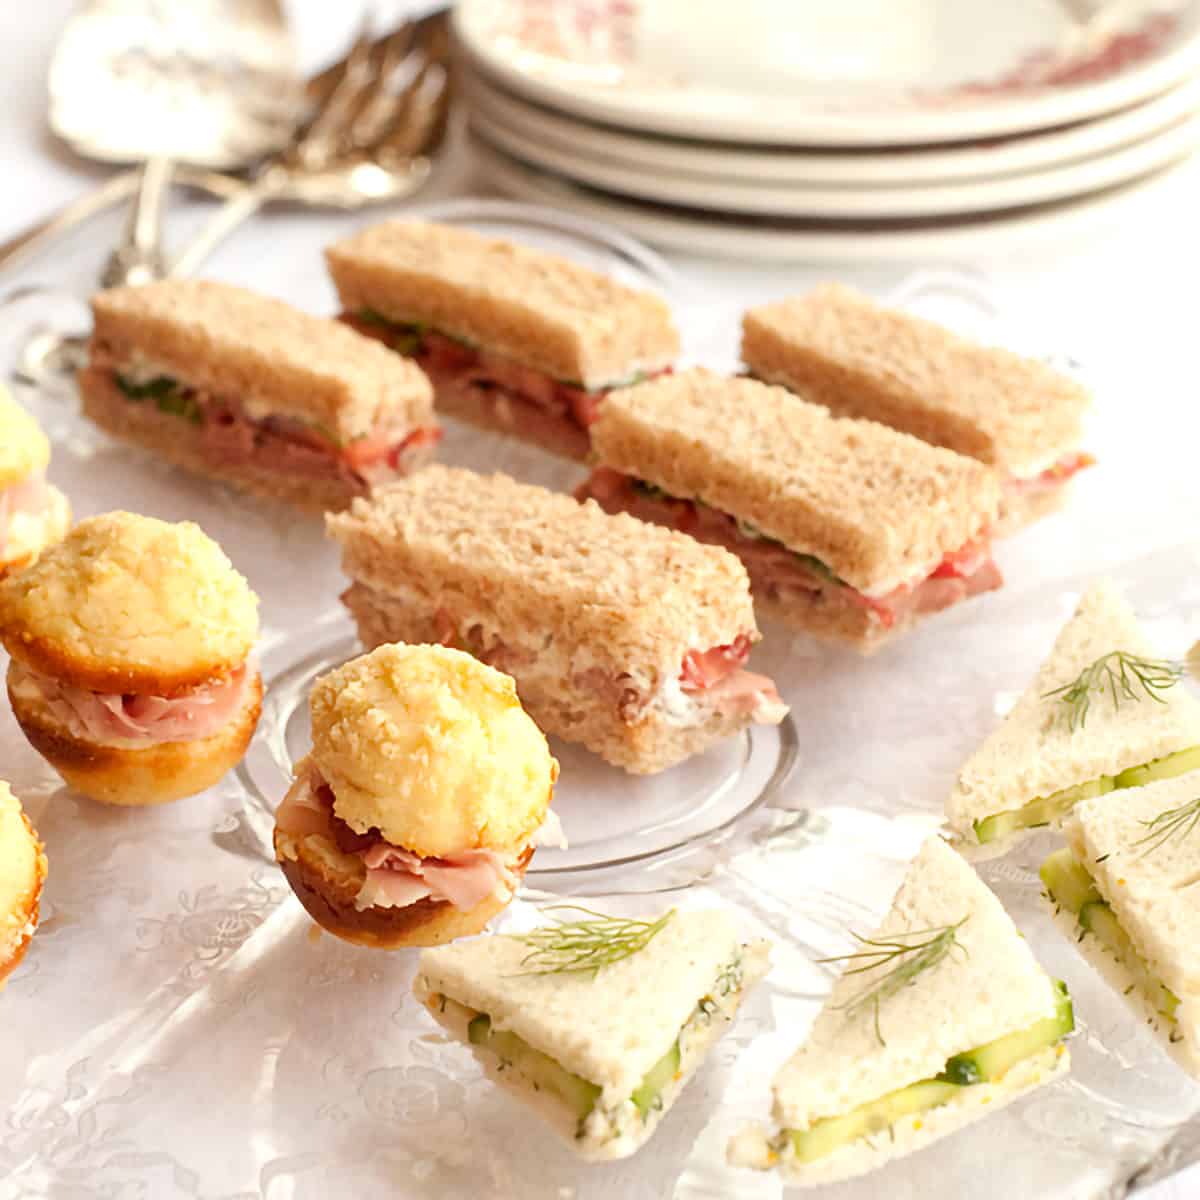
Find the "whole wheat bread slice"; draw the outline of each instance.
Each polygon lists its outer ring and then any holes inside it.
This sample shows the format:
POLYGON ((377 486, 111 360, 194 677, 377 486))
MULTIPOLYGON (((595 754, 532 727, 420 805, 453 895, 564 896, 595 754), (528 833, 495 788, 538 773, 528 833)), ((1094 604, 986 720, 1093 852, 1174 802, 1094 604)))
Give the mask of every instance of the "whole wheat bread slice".
POLYGON ((700 500, 751 525, 795 551, 817 557, 857 590, 874 593, 932 571, 944 557, 986 531, 997 511, 1000 489, 994 472, 979 463, 872 422, 838 419, 780 388, 697 368, 610 394, 590 430, 595 454, 602 464, 651 483, 679 498, 700 500))
POLYGON ((344 310, 352 313, 370 309, 395 322, 418 322, 524 363, 555 378, 593 389, 629 378, 637 371, 665 368, 678 355, 679 343, 668 306, 658 296, 624 286, 611 278, 552 254, 455 227, 401 220, 370 227, 327 248, 326 259, 344 310))
MULTIPOLYGON (((133 404, 114 383, 110 372, 87 367, 78 377, 84 415, 109 434, 197 475, 220 480, 241 491, 266 499, 281 501, 315 514, 343 509, 362 491, 347 479, 333 478, 326 480, 292 476, 246 464, 214 464, 199 446, 196 427, 176 415, 162 413, 147 404, 133 404)), ((415 468, 433 456, 433 447, 411 453, 408 460, 415 468)))
POLYGON ((759 379, 785 386, 841 416, 868 418, 982 461, 1007 474, 1023 475, 1042 468, 1079 445, 1089 394, 1081 384, 1041 363, 1006 350, 977 345, 927 320, 882 307, 841 284, 824 284, 806 295, 750 309, 742 320, 742 359, 759 379))
POLYGON ((99 293, 91 300, 95 323, 91 346, 93 360, 111 367, 145 360, 195 388, 238 399, 250 416, 284 415, 313 424, 343 445, 384 423, 399 430, 432 425, 432 389, 420 368, 342 324, 302 312, 279 300, 223 283, 195 280, 168 280, 137 287, 121 287, 99 293))

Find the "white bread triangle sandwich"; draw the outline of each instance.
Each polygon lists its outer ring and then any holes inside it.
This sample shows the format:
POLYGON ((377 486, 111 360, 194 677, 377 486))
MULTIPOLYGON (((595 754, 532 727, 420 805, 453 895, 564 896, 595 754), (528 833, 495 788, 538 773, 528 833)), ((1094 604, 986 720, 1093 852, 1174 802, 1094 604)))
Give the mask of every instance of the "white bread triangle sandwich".
POLYGON ((1067 481, 1094 461, 1080 450, 1089 394, 1079 383, 1042 363, 1005 350, 975 344, 927 320, 882 307, 844 285, 827 282, 805 295, 751 309, 743 317, 742 357, 754 377, 782 385, 842 416, 871 419, 981 461, 997 470, 1005 485, 998 533, 1008 533, 1060 505, 1067 481))
POLYGON ((960 771, 945 809, 954 838, 965 846, 986 846, 988 854, 1002 852, 1032 828, 1058 824, 1077 801, 1116 789, 1136 786, 1200 767, 1200 706, 1185 690, 1182 664, 1162 660, 1140 629, 1132 609, 1110 581, 1092 583, 1026 692, 960 771))
POLYGON ((543 926, 530 935, 480 937, 422 953, 413 990, 437 1022, 470 1047, 490 1078, 538 1112, 587 1161, 626 1158, 646 1143, 718 1038, 730 1027, 747 992, 767 972, 767 943, 740 944, 733 921, 722 910, 674 911, 641 922, 564 909, 560 926, 543 926), (587 969, 568 969, 581 961, 587 969))
POLYGON ((1000 573, 990 558, 988 535, 999 497, 993 472, 977 462, 871 422, 839 419, 779 388, 695 368, 613 394, 591 428, 597 468, 579 492, 606 507, 671 527, 736 552, 749 572, 757 610, 814 635, 844 641, 867 651, 929 614, 1001 585, 1000 573))
POLYGON ((243 490, 319 512, 343 508, 353 499, 420 467, 430 456, 441 434, 433 415, 431 386, 420 370, 339 323, 299 311, 284 302, 221 282, 167 279, 144 286, 114 288, 93 297, 94 328, 88 365, 78 376, 85 415, 108 432, 189 471, 219 479, 243 490))
POLYGON ((1195 893, 1200 874, 1200 771, 1080 802, 1063 823, 1069 847, 1050 855, 1040 871, 1060 927, 1112 986, 1122 994, 1139 1019, 1150 1026, 1186 1072, 1200 1078, 1200 912, 1195 893))
POLYGON ((544 731, 583 745, 634 774, 658 772, 755 722, 777 724, 787 712, 770 680, 742 669, 752 644, 759 639, 746 573, 734 555, 694 540, 498 474, 485 477, 466 470, 434 466, 327 521, 329 531, 343 548, 343 568, 353 581, 343 597, 368 648, 392 641, 439 642, 457 647, 514 677, 523 707, 544 731))
POLYGON ((416 361, 433 381, 438 409, 483 428, 507 433, 564 456, 583 460, 588 451, 588 427, 610 389, 668 370, 680 350, 669 307, 656 295, 624 286, 609 277, 552 254, 457 227, 399 219, 369 228, 330 246, 325 256, 342 304, 341 320, 416 361))
POLYGON ((884 921, 870 939, 861 939, 806 1040, 775 1077, 773 1114, 779 1129, 772 1137, 754 1127, 737 1134, 729 1145, 730 1162, 762 1169, 778 1165, 791 1185, 810 1187, 861 1175, 925 1146, 1068 1071, 1070 1058, 1063 1041, 1075 1026, 1067 989, 1048 978, 996 897, 957 854, 936 836, 927 841, 912 863, 884 921))

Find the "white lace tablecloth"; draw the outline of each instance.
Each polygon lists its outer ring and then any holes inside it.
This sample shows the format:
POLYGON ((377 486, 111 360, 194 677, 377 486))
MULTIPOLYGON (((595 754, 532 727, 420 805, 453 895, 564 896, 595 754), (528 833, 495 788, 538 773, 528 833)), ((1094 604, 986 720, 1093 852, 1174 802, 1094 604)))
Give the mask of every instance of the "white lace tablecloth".
MULTIPOLYGON (((1008 598, 1125 563, 1149 553, 1196 542, 1200 506, 1200 418, 1194 362, 1200 327, 1195 281, 1200 249, 1195 227, 1200 207, 1200 164, 1191 164, 1156 185, 1109 231, 996 260, 982 243, 978 258, 938 277, 945 319, 1021 346, 1067 353, 1081 360, 1098 391, 1094 441, 1107 449, 1103 465, 1080 480, 1070 512, 1037 527, 1003 549, 1008 598), (969 299, 958 303, 945 285, 959 278, 989 296, 1002 316, 998 326, 969 299)), ((43 0, 38 4, 0 4, 0 45, 8 52, 0 83, 0 158, 5 186, 0 193, 0 240, 100 177, 55 147, 44 126, 44 77, 54 35, 72 6, 68 0, 43 0)), ((673 261, 685 280, 688 325, 712 362, 732 361, 737 335, 730 317, 739 307, 801 290, 831 274, 882 296, 922 278, 923 263, 877 266, 849 261, 837 272, 789 265, 768 268, 676 257, 673 261)), ((258 266, 268 256, 312 252, 345 221, 313 214, 290 214, 262 219, 255 236, 237 238, 215 255, 210 274, 281 291, 283 275, 258 266)), ((204 972, 246 934, 211 912, 204 889, 181 896, 181 909, 167 921, 148 920, 138 932, 139 944, 160 946, 167 956, 200 945, 193 969, 204 972)), ((98 222, 12 276, 0 279, 0 295, 21 282, 43 282, 86 294, 118 229, 116 218, 98 222)), ((306 60, 313 64, 335 52, 355 24, 361 5, 293 0, 306 60)), ((368 1077, 382 1119, 413 1120, 419 1102, 445 1083, 415 1055, 396 1078, 368 1077)), ((255 926, 274 919, 281 879, 269 872, 248 878, 235 920, 255 926)), ((1200 1172, 1194 1170, 1145 1194, 1156 1200, 1178 1200, 1200 1193, 1200 1172)), ((140 1180, 147 1196, 196 1194, 178 1180, 168 1181, 148 1164, 140 1180)), ((459 161, 434 184, 434 194, 451 194, 472 187, 469 163, 459 161)), ((176 215, 176 237, 196 223, 200 208, 184 206, 176 215)), ((0 1198, 41 1195, 0 1176, 0 1198)), ((163 995, 161 1038, 171 1039, 174 998, 163 995)), ((77 853, 54 867, 75 870, 96 869, 77 853)), ((87 997, 80 995, 81 1031, 86 1028, 87 997)), ((0 1021, 0 1067, 8 1061, 0 1021)), ((140 1059, 137 1047, 126 1047, 132 1069, 140 1059)), ((79 1154, 85 1149, 86 1131, 76 1130, 79 1154)), ((53 1120, 55 1098, 47 1097, 47 1119, 53 1120)), ((325 1081, 335 1098, 342 1080, 325 1081)), ((81 1177, 79 1195, 95 1195, 81 1177)), ((456 1131, 430 1127, 430 1138, 456 1131)), ((125 879, 125 889, 149 886, 125 879)), ((753 1195, 776 1194, 760 1186, 753 1195)))

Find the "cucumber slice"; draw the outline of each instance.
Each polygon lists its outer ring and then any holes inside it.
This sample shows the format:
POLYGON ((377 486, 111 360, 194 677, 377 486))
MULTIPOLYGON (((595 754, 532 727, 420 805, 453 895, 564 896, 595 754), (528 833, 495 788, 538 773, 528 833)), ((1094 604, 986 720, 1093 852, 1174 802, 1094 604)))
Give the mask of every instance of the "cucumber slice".
POLYGON ((1002 1037, 975 1049, 948 1059, 943 1077, 949 1082, 966 1085, 999 1080, 1015 1064, 1062 1040, 1074 1030, 1073 1006, 1065 983, 1055 981, 1057 997, 1055 1013, 1019 1032, 1002 1037))
POLYGON ((1106 776, 1053 793, 1047 797, 1038 798, 1018 809, 997 813, 974 823, 974 831, 980 844, 985 844, 1021 830, 1044 826, 1065 815, 1078 803, 1111 792, 1116 785, 1113 777, 1106 776))
POLYGON ((1057 904, 1073 913, 1078 914, 1084 906, 1102 899, 1091 876, 1068 847, 1052 854, 1044 861, 1040 870, 1040 876, 1052 898, 1057 904))
POLYGON ((1200 746, 1194 746, 1154 760, 1149 763, 1127 769, 1121 772, 1115 777, 1116 787, 1121 788, 1139 787, 1158 780, 1172 778, 1196 770, 1200 770, 1200 746))
POLYGON ((788 1130, 797 1162, 807 1163, 828 1155, 842 1146, 873 1133, 884 1131, 903 1118, 947 1103, 961 1091, 960 1085, 944 1080, 933 1079, 921 1081, 891 1093, 878 1100, 861 1106, 846 1115, 818 1120, 807 1130, 788 1130))
POLYGON ((471 1020, 468 1026, 468 1039, 471 1044, 485 1047, 518 1072, 538 1090, 546 1090, 563 1102, 581 1122, 591 1113, 601 1092, 598 1086, 566 1070, 554 1059, 530 1046, 514 1033, 493 1030, 488 1015, 481 1014, 471 1020))
POLYGON ((1134 946, 1109 905, 1101 899, 1082 906, 1079 915, 1080 929, 1095 936, 1099 942, 1115 956, 1133 977, 1136 985, 1143 993, 1156 1011, 1173 1021, 1179 998, 1155 976, 1134 946))
POLYGON ((679 1041, 677 1040, 644 1077, 642 1084, 633 1093, 631 1099, 644 1120, 657 1103, 662 1091, 676 1076, 680 1067, 681 1057, 679 1041))

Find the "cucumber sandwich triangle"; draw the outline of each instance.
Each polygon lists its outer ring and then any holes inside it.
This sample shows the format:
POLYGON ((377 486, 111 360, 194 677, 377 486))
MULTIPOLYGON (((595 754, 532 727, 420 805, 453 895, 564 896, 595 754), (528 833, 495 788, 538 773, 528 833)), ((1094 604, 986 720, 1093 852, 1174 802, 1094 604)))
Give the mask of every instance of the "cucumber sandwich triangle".
POLYGON ((1075 1026, 1067 989, 1047 976, 998 900, 960 856, 938 837, 929 839, 914 859, 882 925, 870 938, 860 937, 809 1036, 773 1080, 775 1133, 752 1127, 734 1136, 727 1151, 731 1163, 763 1169, 778 1167, 792 1185, 815 1186, 863 1174, 921 1148, 1067 1072, 1070 1062, 1064 1040, 1075 1026))
POLYGON ((1032 683, 1001 723, 962 768, 946 805, 947 822, 958 845, 1001 852, 1034 828, 1058 825, 1080 800, 1200 769, 1200 704, 1187 693, 1184 662, 1167 659, 1147 641, 1129 605, 1110 582, 1098 581, 1088 589, 1032 683))
POLYGON ((1059 926, 1158 1037, 1184 1070, 1200 1078, 1200 910, 1195 893, 1200 874, 1200 772, 1082 801, 1063 824, 1069 846, 1050 855, 1040 871, 1059 926))
POLYGON ((633 920, 564 908, 561 921, 522 935, 489 935, 428 950, 422 954, 413 990, 437 1022, 470 1047, 490 1078, 539 1112, 584 1160, 626 1158, 648 1140, 712 1045, 729 1028, 748 989, 767 972, 767 943, 740 944, 732 919, 720 910, 669 912, 655 919, 633 920))

